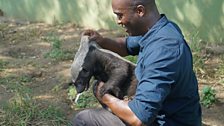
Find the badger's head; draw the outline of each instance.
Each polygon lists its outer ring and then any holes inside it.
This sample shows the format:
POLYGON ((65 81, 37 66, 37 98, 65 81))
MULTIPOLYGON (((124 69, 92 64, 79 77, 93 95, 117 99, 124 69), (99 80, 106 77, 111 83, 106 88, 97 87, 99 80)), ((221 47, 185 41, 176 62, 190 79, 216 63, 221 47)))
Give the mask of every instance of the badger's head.
POLYGON ((91 45, 89 41, 88 36, 82 36, 79 49, 78 50, 76 54, 73 62, 71 66, 72 83, 75 85, 77 93, 80 93, 84 91, 84 90, 88 90, 89 86, 89 82, 92 76, 93 76, 94 64, 94 58, 91 57, 92 53, 91 45))

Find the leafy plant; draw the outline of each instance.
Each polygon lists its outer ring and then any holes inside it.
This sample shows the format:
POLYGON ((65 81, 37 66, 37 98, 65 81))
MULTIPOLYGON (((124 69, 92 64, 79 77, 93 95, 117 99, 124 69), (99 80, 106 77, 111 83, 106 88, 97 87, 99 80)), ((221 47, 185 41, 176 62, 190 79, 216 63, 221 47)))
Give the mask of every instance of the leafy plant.
POLYGON ((201 101, 202 105, 208 108, 209 107, 217 101, 216 94, 215 95, 215 91, 216 90, 212 89, 213 88, 209 86, 205 86, 202 90, 202 97, 201 101))
POLYGON ((46 53, 45 57, 48 57, 58 60, 71 59, 72 56, 70 52, 63 51, 61 48, 61 44, 62 42, 59 38, 59 37, 54 36, 56 35, 51 35, 53 36, 47 38, 46 40, 51 42, 51 44, 52 48, 51 48, 50 52, 46 53))
POLYGON ((77 95, 76 90, 74 87, 74 86, 70 86, 68 90, 68 99, 72 100, 76 98, 76 93, 77 95))
MULTIPOLYGON (((83 92, 80 96, 77 102, 78 103, 73 103, 73 105, 71 107, 76 109, 85 108, 97 107, 99 104, 97 100, 93 94, 92 89, 91 91, 92 87, 90 87, 88 91, 83 92)), ((70 86, 68 90, 68 96, 71 101, 74 102, 75 97, 76 99, 77 93, 75 89, 74 86, 70 86)))
POLYGON ((92 92, 86 92, 82 94, 79 99, 77 104, 75 104, 76 108, 86 108, 97 107, 98 106, 98 102, 94 96, 93 97, 92 92))
POLYGON ((134 63, 138 62, 137 61, 137 56, 127 56, 124 58, 134 63))

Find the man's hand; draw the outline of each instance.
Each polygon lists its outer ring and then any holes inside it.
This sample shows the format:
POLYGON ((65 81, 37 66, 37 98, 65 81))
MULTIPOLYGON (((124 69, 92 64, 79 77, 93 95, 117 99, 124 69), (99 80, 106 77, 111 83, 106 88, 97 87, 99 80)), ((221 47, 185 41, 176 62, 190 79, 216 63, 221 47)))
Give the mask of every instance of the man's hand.
POLYGON ((90 30, 86 30, 81 34, 83 35, 85 35, 89 36, 89 40, 91 41, 95 41, 99 44, 101 44, 103 42, 103 38, 97 31, 93 30, 92 30, 88 29, 90 30))
POLYGON ((89 40, 92 41, 96 41, 102 48, 110 50, 117 53, 122 56, 127 56, 128 54, 126 46, 126 38, 122 37, 114 39, 109 39, 111 38, 104 37, 97 32, 98 31, 92 30, 85 30, 82 34, 82 35, 86 35, 89 36, 89 40))
POLYGON ((93 85, 93 93, 94 95, 102 106, 104 107, 102 108, 107 108, 107 106, 103 103, 102 102, 102 94, 100 94, 100 91, 101 87, 105 84, 103 82, 96 80, 95 81, 93 85))
POLYGON ((137 117, 131 110, 128 105, 128 101, 126 100, 121 100, 109 94, 101 95, 100 92, 101 89, 104 84, 104 82, 102 82, 98 81, 97 83, 96 81, 93 88, 95 97, 98 99, 101 104, 107 106, 113 113, 126 122, 132 126, 141 126, 142 123, 141 122, 137 117))

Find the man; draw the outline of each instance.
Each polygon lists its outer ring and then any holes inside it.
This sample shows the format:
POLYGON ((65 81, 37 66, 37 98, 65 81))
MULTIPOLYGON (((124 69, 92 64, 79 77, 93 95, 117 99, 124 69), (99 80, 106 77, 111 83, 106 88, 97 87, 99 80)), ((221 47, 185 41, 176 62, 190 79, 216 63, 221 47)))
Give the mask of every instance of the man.
POLYGON ((73 121, 73 125, 80 126, 84 125, 93 126, 122 126, 129 125, 138 126, 142 125, 153 126, 161 125, 166 126, 201 126, 201 110, 199 100, 198 87, 197 80, 193 72, 192 57, 190 49, 185 41, 181 32, 177 25, 171 22, 162 14, 160 15, 154 0, 112 0, 112 5, 113 11, 117 16, 117 23, 126 29, 126 32, 130 35, 126 38, 118 38, 114 40, 102 37, 100 34, 95 31, 90 30, 83 33, 89 35, 91 40, 94 40, 104 48, 114 51, 122 56, 131 55, 138 55, 137 67, 136 68, 135 73, 138 80, 138 85, 134 99, 130 101, 122 100, 116 98, 110 94, 106 94, 101 97, 99 94, 100 87, 104 84, 101 82, 98 86, 96 96, 100 102, 106 105, 111 109, 112 113, 102 109, 95 109, 85 110, 76 115, 73 121))

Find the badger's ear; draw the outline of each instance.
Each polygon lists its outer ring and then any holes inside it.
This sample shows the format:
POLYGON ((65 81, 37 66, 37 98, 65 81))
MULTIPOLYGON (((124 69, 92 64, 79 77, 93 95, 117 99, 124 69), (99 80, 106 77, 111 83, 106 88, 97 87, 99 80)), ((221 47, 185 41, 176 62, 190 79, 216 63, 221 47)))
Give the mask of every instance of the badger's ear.
POLYGON ((89 41, 90 47, 92 46, 96 48, 101 48, 97 43, 96 41, 89 41))
POLYGON ((98 48, 94 45, 92 44, 90 44, 89 47, 89 51, 91 52, 96 49, 98 48))

